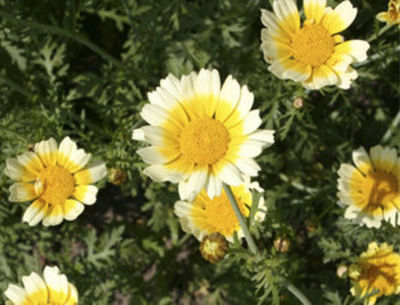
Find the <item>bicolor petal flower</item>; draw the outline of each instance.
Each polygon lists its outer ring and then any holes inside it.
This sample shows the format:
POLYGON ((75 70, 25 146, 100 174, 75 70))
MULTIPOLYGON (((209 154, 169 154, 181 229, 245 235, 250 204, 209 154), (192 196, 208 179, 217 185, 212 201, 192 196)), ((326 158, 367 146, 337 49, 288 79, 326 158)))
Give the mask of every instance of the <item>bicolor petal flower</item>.
POLYGON ((377 15, 377 19, 382 22, 385 22, 390 25, 398 25, 400 29, 400 0, 390 0, 388 6, 388 11, 386 12, 382 12, 377 15))
POLYGON ((237 186, 243 183, 245 175, 256 176, 260 168, 254 160, 262 151, 263 147, 268 147, 274 143, 274 130, 258 130, 262 122, 259 115, 259 110, 251 110, 254 98, 253 94, 248 90, 247 86, 240 86, 238 82, 229 75, 221 87, 219 73, 215 70, 210 71, 202 69, 198 74, 193 72, 178 79, 172 75, 162 80, 159 87, 148 95, 150 103, 143 108, 141 115, 149 125, 133 131, 133 139, 148 142, 151 146, 140 149, 137 152, 149 166, 143 172, 156 181, 168 181, 179 184, 179 192, 181 199, 193 199, 204 187, 210 198, 221 195, 223 182, 229 185, 237 186))
POLYGON ((32 202, 23 215, 23 221, 32 226, 37 225, 40 221, 45 226, 52 226, 60 224, 65 219, 71 221, 77 218, 84 209, 84 205, 91 205, 95 203, 98 189, 92 184, 105 177, 107 171, 104 163, 97 163, 87 166, 91 156, 82 149, 78 149, 76 143, 66 136, 57 148, 57 142, 52 138, 35 144, 33 152, 29 151, 14 158, 7 158, 6 163, 5 175, 19 182, 11 185, 9 200, 13 202, 32 202))
POLYGON ((378 145, 371 148, 369 155, 363 147, 353 152, 353 161, 355 165, 347 164, 341 164, 338 174, 339 175, 337 196, 342 203, 348 206, 345 213, 345 217, 367 225, 367 227, 374 227, 379 228, 383 219, 389 222, 394 226, 400 224, 400 158, 398 158, 396 149, 392 149, 378 145))
POLYGON ((387 296, 400 293, 400 254, 393 252, 393 247, 385 243, 379 245, 375 242, 370 243, 366 252, 362 253, 356 262, 350 266, 349 273, 353 286, 350 291, 353 295, 361 298, 365 298, 364 305, 374 305, 378 297, 387 296))
POLYGON ((78 305, 78 292, 74 285, 68 282, 67 278, 64 274, 60 274, 58 267, 52 267, 46 266, 43 273, 43 278, 33 271, 29 276, 22 276, 23 287, 18 286, 13 284, 9 284, 7 289, 4 294, 8 298, 8 302, 5 304, 14 305, 42 305, 46 304, 69 305, 78 305))
POLYGON ((262 22, 265 27, 262 31, 262 48, 265 60, 270 63, 269 70, 276 76, 282 79, 290 79, 296 82, 301 82, 303 86, 309 89, 317 90, 330 85, 335 85, 343 89, 349 89, 352 81, 357 78, 358 74, 350 65, 354 63, 364 61, 367 57, 366 53, 370 45, 364 40, 355 40, 345 41, 339 33, 349 27, 356 17, 357 9, 353 7, 350 1, 343 1, 334 9, 326 6, 326 0, 304 0, 304 7, 305 21, 301 24, 299 12, 294 0, 274 0, 273 5, 273 12, 266 10, 262 10, 262 22))
MULTIPOLYGON (((239 238, 244 237, 242 229, 226 194, 224 190, 222 194, 211 199, 203 189, 198 195, 193 202, 185 201, 179 201, 175 203, 175 214, 179 217, 182 228, 185 232, 192 234, 201 242, 205 236, 218 233, 224 236, 229 242, 233 242, 235 232, 239 238)), ((248 178, 246 183, 232 188, 232 191, 238 203, 241 212, 244 217, 249 217, 252 204, 256 204, 253 201, 252 191, 256 190, 257 192, 264 191, 259 187, 257 182, 250 183, 248 178)), ((254 215, 254 220, 260 222, 264 220, 266 212, 266 205, 262 195, 257 203, 257 209, 254 215)))

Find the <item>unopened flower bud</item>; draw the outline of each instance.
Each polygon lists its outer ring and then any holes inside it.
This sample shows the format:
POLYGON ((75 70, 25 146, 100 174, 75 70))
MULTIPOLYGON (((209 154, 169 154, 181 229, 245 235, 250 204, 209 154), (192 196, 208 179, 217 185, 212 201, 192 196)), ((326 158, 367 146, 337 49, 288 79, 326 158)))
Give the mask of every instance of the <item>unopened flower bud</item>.
POLYGON ((207 235, 203 238, 200 244, 200 251, 204 259, 212 263, 218 262, 224 258, 229 248, 228 243, 224 236, 219 233, 212 233, 214 234, 207 235))
POLYGON ((347 272, 348 270, 347 266, 343 265, 340 265, 337 269, 337 275, 339 278, 343 278, 347 272))
POLYGON ((274 247, 278 252, 285 253, 289 251, 290 245, 290 241, 285 237, 277 237, 274 241, 274 247))
POLYGON ((122 169, 118 168, 111 168, 109 171, 109 181, 113 184, 118 186, 123 184, 125 181, 127 176, 125 172, 122 169))
POLYGON ((297 97, 293 102, 293 107, 297 109, 303 108, 304 106, 304 102, 303 98, 299 97, 297 97))

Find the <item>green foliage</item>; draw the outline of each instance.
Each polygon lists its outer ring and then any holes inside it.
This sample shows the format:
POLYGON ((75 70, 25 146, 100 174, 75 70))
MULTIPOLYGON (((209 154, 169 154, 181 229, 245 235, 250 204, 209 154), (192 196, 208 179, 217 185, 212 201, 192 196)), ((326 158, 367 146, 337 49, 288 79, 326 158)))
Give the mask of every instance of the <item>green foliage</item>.
MULTIPOLYGON (((308 92, 295 82, 279 80, 269 72, 260 50, 260 8, 271 8, 269 1, 249 0, 192 1, 188 0, 101 0, 33 1, 0 1, 0 172, 4 171, 5 159, 26 151, 34 143, 52 136, 59 141, 67 134, 96 159, 104 160, 109 168, 119 167, 127 174, 127 181, 120 187, 103 181, 96 205, 86 207, 84 212, 75 222, 65 222, 55 228, 33 227, 20 222, 26 203, 10 203, 7 199, 12 181, 0 173, 0 292, 10 283, 20 283, 22 276, 34 271, 41 273, 44 265, 57 265, 78 288, 81 304, 138 304, 142 305, 195 304, 271 304, 292 305, 300 303, 286 290, 285 276, 298 286, 315 304, 354 305, 363 303, 350 295, 350 280, 336 277, 336 267, 349 264, 374 241, 391 243, 400 253, 400 231, 386 223, 381 229, 366 229, 343 218, 344 208, 337 202, 336 191, 337 170, 342 162, 351 163, 351 152, 361 145, 368 147, 381 143, 399 149, 400 135, 398 124, 391 124, 398 113, 400 95, 398 29, 393 28, 372 42, 368 60, 357 68, 360 76, 349 91, 331 88, 308 92), (158 85, 160 79, 171 73, 179 76, 204 67, 219 69, 222 79, 231 74, 255 94, 255 107, 260 109, 264 128, 275 128, 277 142, 257 159, 262 169, 257 179, 266 191, 267 217, 263 223, 251 228, 263 253, 258 261, 236 240, 224 261, 212 265, 201 259, 198 241, 182 232, 172 207, 178 199, 176 185, 154 183, 142 174, 145 165, 135 153, 140 145, 131 139, 131 130, 143 124, 139 114, 147 99, 146 94, 158 85), (287 237, 291 245, 288 252, 282 254, 272 245, 276 237, 287 237), (296 108, 293 104, 296 98, 304 99, 304 107, 296 108)), ((382 26, 375 19, 375 14, 387 8, 385 1, 352 0, 359 13, 357 19, 343 35, 348 39, 367 39, 377 33, 382 26)), ((399 296, 380 299, 380 305, 400 304, 399 296)), ((328 1, 331 6, 340 1, 328 1)))

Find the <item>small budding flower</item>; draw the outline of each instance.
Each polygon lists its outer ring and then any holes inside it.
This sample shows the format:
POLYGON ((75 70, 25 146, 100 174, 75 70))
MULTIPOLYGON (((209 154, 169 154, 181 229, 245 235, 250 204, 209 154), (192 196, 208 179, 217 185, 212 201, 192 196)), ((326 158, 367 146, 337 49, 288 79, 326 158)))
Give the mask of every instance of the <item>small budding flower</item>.
POLYGON ((111 168, 108 175, 110 183, 115 184, 113 185, 119 186, 123 184, 126 180, 127 176, 125 172, 122 169, 118 168, 111 168))
POLYGON ((225 256, 229 249, 227 241, 222 234, 218 233, 212 233, 214 234, 207 235, 203 238, 200 244, 200 251, 204 259, 212 263, 216 263, 222 260, 225 256))
POLYGON ((285 237, 277 237, 274 241, 274 247, 276 250, 277 251, 281 253, 285 253, 289 251, 290 247, 290 241, 285 237))
POLYGON ((339 278, 343 278, 346 274, 348 270, 348 269, 346 265, 340 265, 337 269, 337 275, 339 278))
POLYGON ((301 97, 297 97, 293 102, 293 107, 297 109, 299 109, 303 108, 305 104, 303 99, 301 97))
POLYGON ((386 22, 389 25, 398 25, 400 29, 400 0, 390 0, 388 6, 388 11, 386 12, 382 12, 377 15, 377 19, 382 22, 386 22))

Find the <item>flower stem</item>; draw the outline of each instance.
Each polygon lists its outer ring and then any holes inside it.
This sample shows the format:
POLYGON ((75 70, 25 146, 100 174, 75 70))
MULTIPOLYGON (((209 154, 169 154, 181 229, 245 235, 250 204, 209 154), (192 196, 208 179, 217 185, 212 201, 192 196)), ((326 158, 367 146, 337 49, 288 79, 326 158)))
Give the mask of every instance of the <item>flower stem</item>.
POLYGON ((238 219, 246 240, 251 251, 254 255, 258 255, 258 250, 253 238, 252 237, 250 233, 244 218, 240 210, 234 195, 230 187, 224 183, 223 186, 229 200, 234 211, 236 216, 238 219))
POLYGON ((370 42, 376 39, 383 34, 393 26, 392 24, 387 24, 382 28, 381 28, 379 32, 375 34, 374 34, 366 41, 370 42))
MULTIPOLYGON (((248 227, 244 218, 240 210, 235 197, 230 187, 223 182, 223 187, 238 220, 244 234, 246 240, 251 251, 254 255, 259 256, 259 252, 257 247, 249 231, 248 227)), ((298 288, 287 279, 283 278, 285 282, 286 288, 304 305, 312 305, 308 299, 298 288)))

